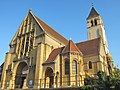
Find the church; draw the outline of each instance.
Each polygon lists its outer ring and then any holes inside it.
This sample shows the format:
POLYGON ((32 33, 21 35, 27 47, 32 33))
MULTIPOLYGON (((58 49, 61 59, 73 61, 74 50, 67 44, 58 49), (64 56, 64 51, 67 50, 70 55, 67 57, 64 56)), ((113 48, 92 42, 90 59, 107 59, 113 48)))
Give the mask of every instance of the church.
POLYGON ((48 88, 72 87, 76 86, 79 87, 84 85, 84 79, 86 76, 93 77, 97 77, 97 72, 102 71, 109 75, 110 71, 111 73, 113 69, 113 62, 112 57, 109 51, 106 35, 104 26, 103 21, 100 15, 95 9, 92 5, 91 10, 86 20, 88 33, 87 31, 88 36, 88 40, 83 42, 74 43, 72 40, 68 40, 54 30, 33 13, 31 9, 28 12, 23 21, 19 27, 13 38, 9 44, 10 48, 9 52, 6 53, 1 79, 1 89, 16 89, 14 88, 26 89, 35 88, 33 89, 48 88))

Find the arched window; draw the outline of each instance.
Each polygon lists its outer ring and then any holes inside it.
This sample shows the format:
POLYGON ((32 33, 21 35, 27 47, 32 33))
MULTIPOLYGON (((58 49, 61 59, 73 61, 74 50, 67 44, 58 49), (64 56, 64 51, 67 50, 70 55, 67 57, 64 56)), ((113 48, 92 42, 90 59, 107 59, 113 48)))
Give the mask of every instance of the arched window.
POLYGON ((34 40, 34 32, 32 32, 30 38, 30 52, 33 48, 33 44, 34 40))
POLYGON ((97 24, 97 20, 95 18, 94 23, 95 21, 95 27, 97 24))
POLYGON ((29 41, 29 37, 27 36, 26 42, 25 53, 28 52, 29 41))
POLYGON ((89 69, 92 69, 92 63, 93 62, 89 61, 89 69))
POLYGON ((67 59, 65 62, 65 74, 69 74, 70 70, 70 68, 69 61, 67 59))
POLYGON ((25 38, 23 37, 22 44, 21 48, 22 46, 21 50, 21 54, 22 56, 24 52, 24 48, 25 38))
POLYGON ((77 63, 74 59, 72 62, 72 72, 73 74, 77 74, 77 63))
POLYGON ((91 20, 91 26, 93 26, 93 20, 91 20))

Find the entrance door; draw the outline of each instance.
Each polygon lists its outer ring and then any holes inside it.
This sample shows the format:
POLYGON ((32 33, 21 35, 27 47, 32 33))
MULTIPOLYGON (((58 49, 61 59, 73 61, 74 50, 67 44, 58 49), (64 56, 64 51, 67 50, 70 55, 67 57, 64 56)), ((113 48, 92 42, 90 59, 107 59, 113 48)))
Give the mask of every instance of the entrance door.
POLYGON ((26 75, 22 76, 24 75, 19 75, 17 76, 16 77, 15 84, 15 88, 22 88, 24 84, 24 80, 26 79, 26 75))
POLYGON ((18 66, 16 72, 15 84, 15 88, 23 88, 24 83, 24 79, 25 80, 28 73, 28 67, 26 63, 25 62, 21 62, 18 66))
MULTIPOLYGON (((49 77, 49 88, 52 88, 54 83, 54 76, 52 68, 48 67, 46 70, 45 75, 46 78, 49 77)), ((44 81, 46 82, 46 80, 44 81)), ((45 84, 46 87, 46 83, 45 84)))
POLYGON ((50 76, 50 78, 49 87, 52 88, 54 83, 54 76, 50 76))
POLYGON ((22 88, 24 84, 24 79, 25 81, 26 77, 21 77, 20 86, 20 88, 22 88))

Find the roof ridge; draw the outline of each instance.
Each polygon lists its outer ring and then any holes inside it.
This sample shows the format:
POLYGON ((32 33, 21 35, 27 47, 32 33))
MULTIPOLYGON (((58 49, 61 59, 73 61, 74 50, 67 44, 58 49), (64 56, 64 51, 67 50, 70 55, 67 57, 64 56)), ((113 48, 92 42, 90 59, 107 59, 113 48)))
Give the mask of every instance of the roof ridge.
POLYGON ((33 14, 38 21, 38 24, 39 22, 40 26, 43 26, 42 27, 46 33, 50 34, 51 36, 60 41, 66 45, 68 41, 68 40, 56 31, 52 28, 39 18, 35 15, 33 14), (41 25, 41 24, 42 24, 43 25, 41 25))
MULTIPOLYGON (((79 51, 79 50, 76 45, 72 40, 70 40, 71 42, 78 51, 79 51)), ((71 45, 71 44, 70 43, 70 45, 71 45)))
MULTIPOLYGON (((35 15, 34 16, 40 20, 50 28, 54 30, 55 32, 59 34, 59 33, 52 28, 46 23, 40 19, 40 18, 35 15)), ((61 36, 62 36, 62 35, 61 34, 61 36)))
POLYGON ((67 45, 66 43, 66 45, 62 51, 62 53, 66 52, 68 48, 68 52, 70 50, 70 46, 69 42, 70 44, 69 40, 67 45))
POLYGON ((97 38, 95 39, 83 42, 77 43, 76 44, 76 45, 83 54, 84 55, 97 54, 99 53, 99 49, 98 49, 100 46, 100 42, 101 42, 100 38, 97 38))
POLYGON ((71 40, 71 42, 72 42, 74 46, 81 55, 82 53, 78 48, 75 43, 71 40))
POLYGON ((67 52, 78 51, 81 55, 82 53, 78 48, 75 43, 71 40, 70 39, 67 45, 66 45, 62 52, 63 53, 67 52))
POLYGON ((101 38, 99 37, 94 39, 93 39, 80 42, 74 44, 78 44, 88 42, 96 40, 101 38))

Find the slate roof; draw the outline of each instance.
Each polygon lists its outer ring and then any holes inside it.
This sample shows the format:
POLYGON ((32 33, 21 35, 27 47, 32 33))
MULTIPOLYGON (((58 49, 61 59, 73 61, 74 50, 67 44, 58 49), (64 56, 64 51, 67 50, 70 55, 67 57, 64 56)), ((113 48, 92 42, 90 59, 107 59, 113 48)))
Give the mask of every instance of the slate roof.
POLYGON ((100 43, 100 38, 96 38, 98 39, 89 40, 84 42, 77 43, 76 45, 83 54, 85 57, 85 55, 98 54, 99 53, 100 43))
POLYGON ((93 6, 88 17, 87 16, 87 20, 95 17, 99 16, 98 12, 96 11, 94 7, 93 6))

